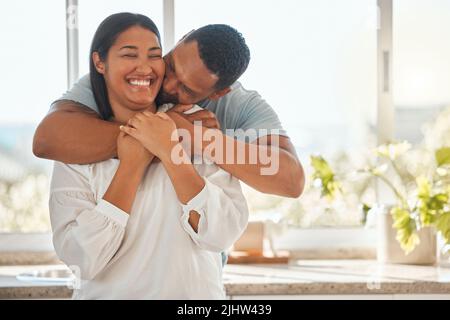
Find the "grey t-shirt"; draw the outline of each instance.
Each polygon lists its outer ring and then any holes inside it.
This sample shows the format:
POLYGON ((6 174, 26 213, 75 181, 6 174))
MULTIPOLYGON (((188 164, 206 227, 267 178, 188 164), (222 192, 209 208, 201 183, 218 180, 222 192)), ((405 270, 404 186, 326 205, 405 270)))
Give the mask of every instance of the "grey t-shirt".
MULTIPOLYGON (((236 137, 237 139, 251 142, 257 138, 272 134, 287 136, 277 115, 270 105, 255 91, 251 91, 244 89, 241 83, 237 82, 231 86, 231 92, 217 100, 206 100, 200 103, 199 106, 214 113, 219 122, 224 133, 236 137)), ((70 100, 84 105, 97 112, 98 108, 94 98, 88 74, 80 79, 77 83, 58 100, 70 100)))

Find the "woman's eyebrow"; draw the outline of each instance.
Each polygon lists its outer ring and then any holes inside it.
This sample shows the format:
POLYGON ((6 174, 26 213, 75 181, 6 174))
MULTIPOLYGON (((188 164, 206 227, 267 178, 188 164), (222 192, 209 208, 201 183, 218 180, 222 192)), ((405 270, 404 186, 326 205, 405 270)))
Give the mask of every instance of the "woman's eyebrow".
MULTIPOLYGON (((124 46, 119 49, 120 50, 125 49, 129 49, 138 50, 138 47, 137 46, 127 45, 128 46, 124 46)), ((149 51, 161 50, 161 48, 157 46, 153 47, 152 47, 147 50, 149 51)))
POLYGON ((137 50, 138 48, 139 47, 128 45, 126 46, 124 46, 119 49, 119 50, 126 49, 132 49, 137 50))

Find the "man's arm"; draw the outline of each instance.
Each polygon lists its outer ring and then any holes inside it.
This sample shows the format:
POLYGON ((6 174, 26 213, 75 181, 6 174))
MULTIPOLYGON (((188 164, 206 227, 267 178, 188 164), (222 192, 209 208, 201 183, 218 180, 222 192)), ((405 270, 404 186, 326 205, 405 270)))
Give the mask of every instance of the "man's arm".
POLYGON ((97 113, 82 105, 69 100, 61 100, 54 104, 51 111, 41 122, 37 128, 34 136, 33 145, 33 153, 38 157, 62 162, 70 164, 85 164, 99 162, 115 157, 117 153, 117 137, 120 132, 118 124, 102 120, 97 113))
MULTIPOLYGON (((224 134, 219 130, 202 127, 202 137, 206 136, 204 131, 208 130, 209 141, 202 140, 201 149, 193 150, 197 153, 201 152, 204 155, 208 156, 212 141, 222 141, 223 143, 215 144, 212 160, 221 168, 250 186, 259 191, 265 193, 294 198, 299 197, 303 191, 305 182, 304 170, 297 156, 294 148, 289 138, 282 136, 274 135, 265 137, 258 139, 252 143, 246 143, 235 139, 224 134), (268 174, 261 173, 268 170, 274 163, 273 161, 278 161, 275 165, 275 171, 268 174), (266 155, 266 159, 258 155, 266 155), (230 157, 230 150, 234 151, 230 157), (277 139, 279 143, 274 143, 277 139), (269 164, 267 160, 272 160, 269 164)), ((178 128, 183 128, 190 132, 191 137, 194 137, 194 125, 179 112, 167 112, 175 122, 178 128)))
MULTIPOLYGON (((289 138, 284 136, 275 136, 273 135, 261 138, 252 143, 246 143, 225 135, 221 131, 215 130, 226 142, 223 151, 226 159, 226 144, 233 145, 234 150, 245 150, 245 159, 248 161, 241 165, 236 154, 234 161, 230 163, 225 159, 219 163, 215 161, 218 166, 260 192, 287 197, 296 198, 302 194, 304 187, 305 181, 303 168, 297 156, 294 148, 289 138), (265 160, 258 156, 254 162, 247 160, 252 158, 251 153, 264 155, 265 160), (273 144, 274 140, 278 140, 277 144, 273 144), (267 173, 263 174, 264 170, 267 173)), ((205 143, 204 150, 207 147, 205 143)))

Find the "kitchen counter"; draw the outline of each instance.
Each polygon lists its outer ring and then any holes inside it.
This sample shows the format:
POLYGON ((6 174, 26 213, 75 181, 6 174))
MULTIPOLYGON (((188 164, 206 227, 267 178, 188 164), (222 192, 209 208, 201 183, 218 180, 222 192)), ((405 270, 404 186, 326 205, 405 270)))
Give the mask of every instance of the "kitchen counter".
MULTIPOLYGON (((227 294, 232 299, 251 298, 293 298, 336 297, 364 295, 366 297, 381 297, 385 298, 413 296, 435 296, 446 299, 450 299, 450 268, 427 266, 399 265, 384 265, 372 260, 296 260, 287 265, 227 265, 224 270, 224 282, 227 294)), ((70 298, 72 290, 63 284, 46 282, 39 283, 16 280, 16 275, 31 270, 49 270, 63 266, 2 266, 0 270, 0 299, 24 299, 28 298, 37 299, 70 298)))

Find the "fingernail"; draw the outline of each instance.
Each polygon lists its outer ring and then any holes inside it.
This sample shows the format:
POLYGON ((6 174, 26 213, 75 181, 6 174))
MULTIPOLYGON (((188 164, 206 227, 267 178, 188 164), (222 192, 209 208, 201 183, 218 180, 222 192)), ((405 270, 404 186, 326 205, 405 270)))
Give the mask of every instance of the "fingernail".
POLYGON ((121 130, 122 130, 124 126, 122 125, 118 128, 121 130))

